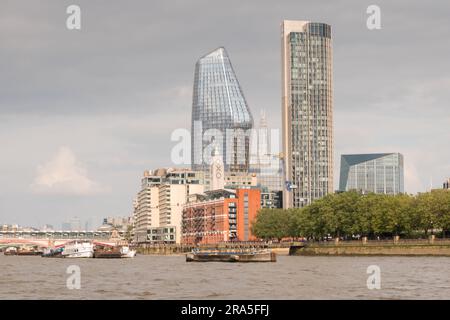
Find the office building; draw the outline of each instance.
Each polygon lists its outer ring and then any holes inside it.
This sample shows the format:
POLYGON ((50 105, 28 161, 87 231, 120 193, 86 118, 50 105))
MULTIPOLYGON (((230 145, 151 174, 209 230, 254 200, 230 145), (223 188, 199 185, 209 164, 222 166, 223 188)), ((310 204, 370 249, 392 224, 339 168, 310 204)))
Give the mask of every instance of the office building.
POLYGON ((281 209, 283 204, 282 198, 283 192, 281 191, 269 191, 261 190, 261 208, 266 208, 273 209, 278 208, 276 209, 281 209))
POLYGON ((394 195, 395 194, 404 193, 404 169, 403 156, 399 153, 380 153, 378 154, 354 154, 341 156, 341 162, 339 190, 342 191, 356 190, 365 193, 369 192, 394 195))
POLYGON ((133 224, 133 217, 105 217, 107 218, 103 218, 102 226, 101 226, 96 230, 116 230, 126 232, 133 224))
POLYGON ((254 188, 258 187, 258 179, 256 175, 257 174, 251 173, 230 173, 225 176, 225 179, 224 184, 226 189, 247 189, 254 188))
POLYGON ((270 192, 277 192, 283 190, 282 177, 282 164, 280 159, 279 140, 279 135, 272 135, 268 127, 265 113, 262 111, 260 121, 259 128, 255 131, 251 141, 250 168, 250 172, 256 175, 258 184, 261 189, 266 189, 270 192))

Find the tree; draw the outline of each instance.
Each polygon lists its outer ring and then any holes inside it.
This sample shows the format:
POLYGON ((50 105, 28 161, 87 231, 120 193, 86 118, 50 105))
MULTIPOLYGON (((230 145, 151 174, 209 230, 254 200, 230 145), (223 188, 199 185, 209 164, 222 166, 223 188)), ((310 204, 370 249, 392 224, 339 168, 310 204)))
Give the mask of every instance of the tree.
POLYGON ((435 191, 439 210, 438 213, 438 220, 443 232, 443 237, 447 236, 446 235, 450 230, 450 191, 446 190, 437 190, 439 191, 435 191))
POLYGON ((260 210, 252 226, 252 232, 256 237, 261 238, 266 240, 271 239, 275 239, 280 240, 284 237, 287 237, 292 231, 292 227, 290 226, 291 220, 289 212, 287 210, 275 209, 264 209, 266 208, 260 210))
POLYGON ((436 223, 437 217, 432 210, 433 204, 433 197, 430 191, 427 193, 421 193, 416 196, 414 204, 415 210, 413 211, 415 215, 414 219, 419 229, 423 230, 425 235, 428 235, 429 231, 433 232, 436 223))
POLYGON ((379 200, 378 195, 374 193, 370 193, 363 196, 358 203, 357 207, 357 211, 353 225, 353 230, 352 230, 354 234, 359 234, 362 236, 369 236, 373 234, 374 230, 372 224, 372 217, 375 213, 377 204, 379 200))
POLYGON ((415 232, 420 231, 426 235, 431 231, 437 229, 442 230, 444 235, 446 231, 450 231, 450 192, 442 190, 419 194, 415 197, 407 194, 389 195, 369 193, 364 195, 354 191, 328 195, 303 208, 295 208, 287 210, 277 209, 261 209, 252 227, 253 233, 258 237, 265 239, 281 239, 285 237, 304 237, 318 239, 331 235, 335 237, 350 237, 354 235, 366 236, 381 235, 387 236, 400 235, 410 236, 415 232))
POLYGON ((434 228, 438 228, 442 230, 444 237, 446 231, 450 229, 450 193, 446 190, 433 190, 430 194, 430 201, 428 204, 428 209, 433 217, 434 221, 434 228))

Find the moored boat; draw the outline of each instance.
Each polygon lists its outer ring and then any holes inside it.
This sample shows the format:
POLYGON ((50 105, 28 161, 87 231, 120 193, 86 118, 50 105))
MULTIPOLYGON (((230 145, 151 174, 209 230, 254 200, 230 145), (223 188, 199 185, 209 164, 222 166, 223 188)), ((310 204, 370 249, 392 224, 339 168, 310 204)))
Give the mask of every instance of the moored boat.
POLYGON ((214 250, 210 251, 194 251, 186 255, 186 262, 276 262, 276 253, 269 251, 271 250, 257 251, 227 251, 214 250))
POLYGON ((136 250, 133 250, 131 249, 127 246, 122 246, 120 249, 120 251, 123 259, 124 258, 131 258, 135 257, 136 253, 136 250))
POLYGON ((15 247, 9 247, 4 251, 4 255, 8 256, 13 255, 17 255, 17 248, 15 247))
POLYGON ((41 256, 43 257, 52 258, 63 258, 62 252, 64 251, 64 247, 60 247, 58 248, 48 248, 44 249, 44 251, 41 256))
POLYGON ((90 242, 86 242, 88 241, 81 242, 75 241, 75 242, 65 245, 63 252, 61 253, 63 257, 68 258, 92 258, 94 255, 94 245, 90 242))
POLYGON ((94 258, 104 258, 108 259, 119 258, 132 258, 136 255, 136 251, 134 250, 130 250, 129 246, 120 246, 122 247, 101 248, 96 249, 94 252, 94 258))
POLYGON ((108 259, 121 258, 122 256, 119 250, 115 249, 98 249, 94 251, 94 258, 99 258, 108 259))
POLYGON ((17 255, 20 256, 38 256, 42 255, 43 252, 38 249, 39 248, 33 247, 35 248, 21 248, 17 250, 17 255))

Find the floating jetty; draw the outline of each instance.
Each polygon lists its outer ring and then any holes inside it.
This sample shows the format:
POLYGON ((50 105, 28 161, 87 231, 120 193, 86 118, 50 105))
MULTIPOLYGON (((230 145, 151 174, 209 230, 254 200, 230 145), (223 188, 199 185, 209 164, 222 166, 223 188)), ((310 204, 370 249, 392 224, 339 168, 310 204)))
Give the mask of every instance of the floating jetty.
POLYGON ((44 253, 43 252, 37 249, 29 249, 23 248, 25 249, 21 249, 17 250, 17 255, 20 256, 40 256, 44 253))
POLYGON ((24 247, 20 248, 13 247, 9 247, 4 251, 4 255, 8 255, 27 256, 40 256, 42 253, 42 251, 37 248, 33 247, 34 248, 28 248, 24 247))
POLYGON ((186 254, 186 262, 276 262, 276 253, 269 250, 248 252, 249 251, 235 251, 229 252, 225 251, 213 250, 211 251, 193 251, 190 253, 186 254))

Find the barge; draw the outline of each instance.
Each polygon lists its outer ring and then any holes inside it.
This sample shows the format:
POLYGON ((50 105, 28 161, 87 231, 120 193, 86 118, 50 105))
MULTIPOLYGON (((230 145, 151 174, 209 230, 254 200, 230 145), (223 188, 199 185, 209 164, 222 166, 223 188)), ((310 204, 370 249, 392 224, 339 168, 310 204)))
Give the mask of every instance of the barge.
POLYGON ((37 248, 24 248, 26 247, 18 248, 14 247, 10 247, 5 250, 4 255, 8 255, 27 256, 39 256, 43 253, 37 248))
POLYGON ((122 256, 121 252, 118 250, 108 250, 100 249, 94 251, 94 258, 99 258, 108 259, 121 258, 122 256))
POLYGON ((40 256, 44 253, 43 252, 38 250, 39 249, 20 249, 18 250, 17 251, 17 255, 20 256, 40 256))
POLYGON ((231 251, 233 252, 225 251, 214 250, 210 251, 193 251, 190 253, 186 254, 186 262, 276 262, 276 253, 268 250, 260 251, 231 251))
POLYGON ((128 246, 122 246, 118 248, 117 247, 113 248, 101 248, 94 250, 94 258, 112 259, 117 258, 132 258, 136 255, 136 251, 135 250, 131 250, 128 246))

